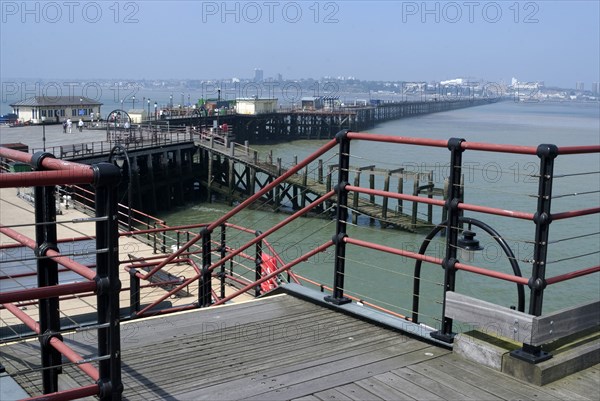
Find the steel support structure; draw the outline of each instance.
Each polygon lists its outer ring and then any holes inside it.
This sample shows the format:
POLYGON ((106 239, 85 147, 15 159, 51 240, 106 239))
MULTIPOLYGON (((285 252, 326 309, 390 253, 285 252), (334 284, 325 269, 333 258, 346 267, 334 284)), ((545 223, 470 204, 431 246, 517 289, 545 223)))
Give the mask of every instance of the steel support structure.
MULTIPOLYGON (((58 252, 57 240, 56 213, 55 186, 40 186, 34 188, 35 219, 36 225, 35 229, 37 266, 37 282, 38 288, 51 287, 59 284, 58 265, 56 261, 48 256, 48 251, 52 250, 58 252)), ((44 394, 58 392, 58 375, 61 371, 61 353, 50 345, 50 340, 54 337, 62 340, 60 333, 59 297, 53 296, 49 298, 40 298, 38 302, 39 308, 39 328, 41 348, 41 361, 43 390, 44 394)), ((55 158, 50 153, 38 152, 32 156, 32 164, 37 171, 43 171, 42 160, 48 157, 55 158)))
POLYGON ((348 130, 338 132, 336 139, 339 144, 338 173, 338 182, 335 188, 337 195, 336 226, 336 232, 332 239, 335 246, 335 252, 333 286, 333 292, 331 296, 326 296, 325 301, 338 305, 351 302, 350 298, 344 297, 344 286, 345 264, 346 243, 344 239, 347 235, 348 203, 348 192, 346 187, 349 183, 350 153, 350 139, 348 135, 348 130))
MULTIPOLYGON (((220 256, 221 260, 225 258, 227 250, 226 239, 226 224, 221 224, 220 241, 220 256)), ((220 283, 220 298, 225 298, 226 269, 225 264, 221 264, 219 275, 220 283)), ((232 269, 232 264, 231 267, 232 269)))
POLYGON ((98 320, 98 353, 100 357, 107 356, 111 358, 99 361, 100 376, 98 383, 100 390, 100 400, 105 401, 121 401, 123 389, 121 378, 120 318, 119 296, 121 287, 119 278, 118 227, 118 202, 117 187, 121 179, 121 170, 112 163, 99 163, 93 167, 96 178, 94 183, 96 191, 95 201, 96 225, 96 249, 106 249, 106 252, 97 253, 96 271, 98 320))
MULTIPOLYGON (((528 284, 530 291, 529 315, 540 316, 542 312, 544 290, 547 285, 546 278, 546 264, 549 234, 549 228, 552 221, 551 208, 554 161, 559 153, 558 147, 550 144, 540 144, 537 149, 537 155, 540 159, 540 164, 538 190, 537 210, 534 216, 535 232, 532 273, 528 284)), ((538 363, 550 359, 552 355, 542 350, 540 346, 533 346, 524 342, 522 348, 511 352, 511 356, 533 363, 538 363)))
MULTIPOLYGON (((255 281, 260 280, 262 276, 261 272, 262 266, 263 242, 262 238, 256 243, 255 248, 255 281)), ((256 284, 255 289, 255 297, 261 296, 261 286, 256 284)), ((256 231, 255 236, 260 237, 262 233, 261 231, 256 231)))
POLYGON ((449 180, 448 199, 446 203, 447 216, 446 237, 446 254, 442 264, 444 271, 444 295, 442 305, 442 320, 440 330, 430 333, 431 337, 448 343, 452 343, 455 335, 452 331, 453 322, 451 318, 446 317, 445 311, 446 307, 446 292, 455 290, 456 265, 457 261, 457 247, 461 212, 459 207, 462 197, 461 177, 462 173, 462 157, 463 151, 462 144, 465 139, 455 138, 450 138, 447 145, 451 153, 450 162, 450 173, 449 180))
POLYGON ((140 280, 137 269, 133 268, 129 270, 130 280, 130 318, 135 318, 140 310, 141 300, 141 296, 140 291, 141 289, 140 280))
POLYGON ((206 307, 212 305, 211 282, 211 272, 210 268, 211 264, 211 232, 213 232, 206 227, 201 230, 202 264, 199 282, 198 307, 206 307))

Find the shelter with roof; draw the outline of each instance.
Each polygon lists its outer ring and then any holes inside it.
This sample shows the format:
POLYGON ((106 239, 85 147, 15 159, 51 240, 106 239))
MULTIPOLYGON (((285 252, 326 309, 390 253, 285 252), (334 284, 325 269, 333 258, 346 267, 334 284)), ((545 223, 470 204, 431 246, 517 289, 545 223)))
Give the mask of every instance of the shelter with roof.
POLYGON ((10 105, 14 113, 18 115, 18 119, 23 122, 29 121, 34 124, 41 124, 45 119, 46 123, 63 121, 67 119, 90 121, 94 118, 95 119, 100 115, 102 103, 86 97, 70 96, 35 96, 14 103, 10 105))

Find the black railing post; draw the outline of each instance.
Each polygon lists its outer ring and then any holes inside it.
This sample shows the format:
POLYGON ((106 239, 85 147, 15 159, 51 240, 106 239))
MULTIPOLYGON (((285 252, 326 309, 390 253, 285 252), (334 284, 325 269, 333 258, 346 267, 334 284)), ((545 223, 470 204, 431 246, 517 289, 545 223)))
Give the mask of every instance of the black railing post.
POLYGON ((137 275, 137 270, 132 268, 129 272, 130 276, 130 318, 134 318, 140 310, 140 304, 141 300, 140 291, 141 290, 140 285, 140 279, 137 275))
MULTIPOLYGON (((153 253, 156 254, 157 252, 157 233, 155 232, 153 232, 153 253)), ((153 229, 156 229, 156 221, 153 225, 153 229)))
POLYGON ((348 191, 346 190, 349 180, 350 154, 350 140, 347 135, 348 131, 344 130, 337 133, 335 138, 339 144, 338 178, 338 182, 335 188, 337 196, 336 225, 336 233, 333 237, 333 241, 335 245, 335 253, 333 287, 333 295, 324 297, 326 301, 338 305, 351 302, 350 298, 344 297, 345 252, 346 246, 344 239, 347 235, 346 230, 348 215, 348 191))
MULTIPOLYGON (((529 315, 540 316, 542 312, 544 290, 546 286, 545 274, 549 233, 549 229, 551 222, 551 207, 554 161, 558 154, 558 146, 550 144, 540 144, 537 149, 537 155, 540 159, 540 172, 539 176, 537 210, 534 216, 534 222, 536 226, 535 234, 532 273, 528 283, 530 292, 529 315)), ((541 346, 534 346, 524 343, 522 348, 511 352, 511 356, 533 363, 538 363, 550 359, 552 355, 541 350, 541 346)))
POLYGON ((121 176, 121 170, 112 163, 100 163, 93 166, 94 172, 94 185, 96 189, 95 202, 95 214, 98 219, 96 223, 96 248, 98 252, 96 256, 97 309, 98 317, 98 356, 109 356, 109 359, 99 361, 99 369, 100 377, 98 382, 101 401, 121 400, 123 389, 121 377, 120 320, 120 314, 119 297, 121 286, 119 278, 118 229, 118 198, 117 191, 121 176))
MULTIPOLYGON (((221 227, 220 244, 220 257, 222 261, 225 258, 227 249, 226 248, 226 225, 222 223, 221 227)), ((221 263, 220 270, 220 297, 223 298, 225 297, 225 284, 226 268, 225 263, 221 263)))
POLYGON ((200 233, 202 237, 202 268, 199 286, 199 299, 198 301, 199 307, 205 307, 210 306, 212 302, 211 285, 211 273, 209 269, 211 265, 211 233, 207 228, 203 228, 200 233))
MULTIPOLYGON (((261 240, 256 243, 255 262, 255 281, 258 281, 262 276, 262 258, 263 244, 263 240, 261 240)), ((261 296, 261 286, 256 284, 255 289, 255 297, 261 296)), ((263 233, 260 231, 256 231, 255 234, 257 237, 263 233)))
POLYGON ((441 315, 442 322, 440 330, 431 333, 432 337, 448 343, 452 343, 455 335, 452 331, 453 320, 445 316, 446 302, 446 293, 449 291, 454 291, 455 283, 457 256, 457 248, 460 219, 461 214, 458 206, 461 201, 462 191, 461 185, 462 167, 462 156, 463 150, 461 146, 465 139, 457 138, 451 138, 448 142, 448 148, 451 154, 448 199, 445 207, 447 211, 446 244, 446 255, 442 263, 444 271, 444 290, 441 315))
MULTIPOLYGON (((46 257, 48 250, 58 251, 57 242, 55 186, 45 186, 43 187, 35 187, 34 192, 36 232, 37 280, 38 287, 52 286, 59 284, 58 265, 54 260, 46 257)), ((62 339, 60 332, 59 297, 54 297, 39 300, 39 323, 40 333, 43 391, 46 394, 58 391, 58 375, 61 371, 61 354, 49 343, 53 336, 62 339)), ((33 157, 32 163, 37 170, 42 170, 41 161, 46 157, 55 157, 49 153, 37 152, 33 157)))

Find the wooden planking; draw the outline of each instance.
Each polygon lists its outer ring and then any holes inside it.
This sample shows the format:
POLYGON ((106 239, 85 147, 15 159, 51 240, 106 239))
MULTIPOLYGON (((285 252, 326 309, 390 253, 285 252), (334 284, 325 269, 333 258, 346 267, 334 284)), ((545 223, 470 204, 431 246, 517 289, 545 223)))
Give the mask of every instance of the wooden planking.
POLYGON ((558 380, 543 387, 543 390, 561 399, 584 400, 596 400, 600 399, 600 365, 596 365, 594 366, 570 376, 558 380))
POLYGON ((461 379, 476 383, 481 383, 482 388, 487 388, 491 390, 497 390, 494 393, 506 399, 515 399, 513 392, 521 396, 517 398, 545 400, 583 399, 575 394, 567 392, 563 393, 556 390, 560 387, 553 384, 542 387, 524 382, 502 373, 496 370, 470 362, 456 355, 450 354, 443 357, 443 362, 451 364, 453 369, 461 369, 469 373, 461 379), (491 386, 485 383, 492 383, 491 386), (500 389, 496 388, 498 385, 500 389))
MULTIPOLYGON (((294 398, 299 395, 312 391, 318 391, 329 388, 340 386, 367 378, 377 374, 383 373, 399 366, 409 365, 430 358, 429 351, 438 348, 432 347, 427 347, 391 357, 367 364, 354 366, 346 365, 344 370, 340 369, 336 372, 325 372, 321 371, 318 376, 311 380, 304 381, 296 380, 299 383, 274 391, 267 392, 246 398, 250 400, 276 400, 294 398)), ((396 391, 396 398, 401 394, 396 391)), ((414 344, 408 348, 414 348, 414 344)), ((444 350, 441 352, 449 352, 444 350)))
POLYGON ((336 386, 336 390, 345 395, 351 399, 355 401, 362 401, 366 400, 377 401, 384 399, 378 397, 374 394, 359 386, 355 383, 351 383, 337 387, 336 386))
MULTIPOLYGON (((527 384, 498 372, 461 359, 447 351, 334 311, 285 295, 255 301, 136 321, 122 325, 138 324, 137 338, 126 338, 123 344, 123 379, 126 400, 250 399, 261 400, 304 399, 308 401, 324 400, 435 399, 597 399, 600 370, 596 366, 578 374, 543 387, 527 384), (239 333, 257 327, 269 327, 267 345, 250 332, 245 336, 239 333), (283 327, 296 327, 298 331, 286 336, 283 327), (207 330, 206 323, 224 323, 216 329, 207 330), (315 331, 317 326, 328 330, 315 331)), ((39 365, 38 341, 1 347, 2 357, 10 368, 39 365), (22 361, 14 357, 15 352, 27 360, 22 361)), ((68 343, 75 343, 82 354, 88 355, 95 350, 95 342, 86 337, 90 334, 79 333, 67 336, 68 343)), ((89 384, 91 380, 74 367, 65 367, 65 378, 74 383, 89 384)), ((39 373, 19 376, 29 384, 40 385, 39 373)))
POLYGON ((400 392, 377 379, 373 377, 370 377, 356 382, 357 385, 385 400, 416 400, 416 398, 413 398, 401 392, 400 392))
POLYGON ((386 372, 386 373, 374 376, 374 378, 399 391, 409 396, 419 400, 444 400, 442 398, 424 388, 409 381, 391 372, 386 372))
POLYGON ((450 388, 447 383, 438 381, 435 377, 427 375, 423 375, 415 371, 411 370, 412 365, 403 368, 392 370, 393 373, 406 380, 420 387, 425 388, 430 392, 443 399, 460 400, 469 399, 465 395, 450 388))
POLYGON ((409 367, 409 369, 428 377, 433 378, 457 393, 463 394, 462 399, 473 399, 477 400, 481 399, 490 400, 500 400, 502 399, 485 388, 475 386, 468 382, 459 374, 455 371, 450 369, 442 370, 429 363, 421 363, 409 367))
MULTIPOLYGON (((285 349, 277 347, 271 353, 260 349, 258 353, 247 354, 236 364, 227 368, 228 363, 226 355, 212 363, 207 364, 210 370, 205 373, 207 369, 200 366, 195 362, 193 366, 182 364, 172 367, 169 371, 169 375, 178 378, 178 372, 183 370, 182 375, 183 381, 189 381, 185 372, 191 368, 197 373, 198 379, 192 382, 192 387, 205 387, 212 384, 227 383, 239 378, 252 376, 255 380, 256 372, 263 371, 262 375, 269 375, 270 371, 281 373, 299 368, 310 369, 316 364, 328 361, 337 361, 340 357, 334 352, 330 351, 341 347, 334 347, 332 341, 321 347, 314 347, 315 351, 323 356, 318 360, 311 359, 306 344, 294 344, 300 349, 290 353, 290 347, 285 349), (224 369, 218 367, 225 365, 224 369)), ((388 341, 366 346, 357 341, 354 347, 347 351, 358 355, 370 352, 377 349, 385 349, 391 344, 388 341)), ((178 391, 187 392, 187 383, 173 383, 174 377, 165 378, 169 385, 177 385, 178 391)), ((161 378, 150 372, 144 372, 156 382, 160 382, 161 378)), ((231 349, 236 355, 241 353, 234 348, 224 345, 221 350, 231 349)), ((187 345, 188 350, 191 356, 197 354, 194 349, 190 349, 187 345)), ((160 367, 156 370, 160 375, 160 367)))
POLYGON ((533 323, 533 316, 491 303, 451 291, 446 293, 446 317, 466 323, 472 324, 476 330, 482 331, 486 333, 494 333, 500 336, 519 342, 530 342, 533 323))
POLYGON ((353 401, 353 399, 349 397, 335 389, 328 389, 330 390, 321 391, 314 394, 314 396, 323 401, 335 400, 348 401, 353 401))
MULTIPOLYGON (((528 391, 530 386, 521 384, 514 386, 515 380, 504 375, 495 370, 483 366, 479 366, 462 358, 455 355, 447 355, 446 357, 437 359, 431 362, 430 366, 435 366, 438 370, 447 371, 452 371, 453 374, 461 378, 460 380, 469 383, 478 388, 483 389, 486 393, 490 392, 501 399, 510 400, 525 398, 532 399, 538 398, 540 394, 539 387, 537 391, 528 391)), ((554 400, 557 398, 551 397, 543 399, 554 400)))
POLYGON ((552 313, 533 318, 532 337, 531 345, 541 345, 572 334, 591 328, 600 326, 600 301, 594 301, 575 307, 563 309, 552 313))
MULTIPOLYGON (((302 302, 311 308, 329 314, 332 320, 341 318, 348 322, 345 330, 340 323, 340 332, 335 335, 346 337, 352 335, 355 340, 341 343, 334 338, 330 339, 326 338, 321 339, 316 343, 311 336, 301 341, 286 342, 284 337, 277 343, 269 343, 274 346, 274 350, 265 350, 260 348, 260 344, 250 344, 244 349, 236 349, 234 342, 220 344, 219 362, 208 364, 211 370, 205 375, 201 366, 190 366, 186 364, 181 364, 170 368, 169 373, 171 377, 161 381, 162 377, 157 377, 147 372, 154 382, 162 382, 177 379, 180 372, 184 382, 189 374, 185 374, 185 370, 193 370, 197 376, 197 380, 190 382, 197 387, 202 387, 212 383, 206 381, 205 377, 213 378, 222 374, 217 367, 227 363, 227 353, 238 355, 242 352, 248 354, 239 362, 247 367, 247 373, 255 373, 262 365, 264 369, 270 367, 278 373, 286 372, 286 365, 299 359, 305 369, 311 369, 317 364, 341 359, 335 354, 347 346, 352 354, 359 355, 374 351, 383 352, 393 344, 387 331, 377 327, 363 323, 326 309, 302 302), (377 340, 379 333, 387 333, 388 338, 385 342, 377 340), (314 358, 310 352, 316 352, 320 358, 314 358), (328 354, 332 355, 324 358, 328 354)), ((228 377, 219 378, 218 382, 227 383, 244 375, 244 370, 236 366, 229 369, 228 377)), ((203 353, 194 349, 193 344, 185 344, 188 355, 195 355, 203 353)), ((171 386, 176 385, 178 391, 187 392, 186 384, 167 383, 171 386)), ((314 313, 306 317, 306 325, 315 325, 315 320, 311 318, 314 313)), ((124 350, 124 360, 132 364, 127 355, 124 350)), ((160 363, 154 373, 160 373, 160 363)), ((170 360, 178 358, 174 355, 170 360)), ((294 365, 295 369, 300 365, 294 365)))
POLYGON ((390 355, 401 355, 409 353, 414 346, 406 341, 403 343, 365 352, 345 354, 343 352, 333 360, 327 362, 321 359, 317 353, 307 352, 305 361, 294 363, 282 369, 261 371, 253 375, 216 386, 207 387, 199 391, 186 394, 192 398, 205 399, 211 399, 201 394, 207 391, 215 397, 225 399, 236 399, 240 397, 263 399, 295 398, 333 387, 332 384, 340 385, 352 382, 350 370, 361 378, 366 376, 370 366, 390 358, 390 355), (340 376, 335 376, 340 372, 344 373, 340 376))

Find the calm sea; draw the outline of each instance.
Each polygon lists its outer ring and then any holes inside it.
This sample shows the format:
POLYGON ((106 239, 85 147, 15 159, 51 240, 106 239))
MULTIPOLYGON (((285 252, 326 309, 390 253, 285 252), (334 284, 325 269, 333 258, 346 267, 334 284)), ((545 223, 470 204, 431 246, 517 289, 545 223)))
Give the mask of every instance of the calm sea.
MULTIPOLYGON (((392 135, 445 139, 457 136, 472 141, 536 146, 542 143, 569 145, 598 144, 600 140, 600 104, 562 103, 525 103, 503 102, 495 104, 389 122, 379 125, 370 132, 392 135)), ((536 157, 467 151, 464 155, 464 181, 465 201, 506 209, 535 212, 539 161, 536 157)), ((346 261, 345 287, 348 293, 407 315, 411 313, 414 262, 410 259, 373 252, 349 246, 346 261)), ((550 228, 551 245, 548 254, 547 277, 600 264, 600 215, 553 222, 550 228)), ((435 186, 441 187, 448 174, 449 154, 448 150, 361 142, 351 143, 352 167, 375 165, 380 168, 395 169, 402 167, 407 171, 432 172, 435 186)), ((600 202, 600 154, 589 155, 561 156, 556 161, 555 174, 562 176, 554 182, 552 211, 557 212, 598 206, 600 202)), ((335 229, 334 221, 326 215, 324 219, 302 218, 268 238, 286 262, 290 261, 330 239, 335 229)), ((509 244, 524 275, 529 276, 533 249, 534 226, 532 222, 467 212, 466 216, 478 219, 493 227, 509 244)), ((600 275, 596 274, 548 287, 544 300, 544 312, 597 299, 600 293, 600 275)), ((517 305, 516 285, 459 271, 457 278, 457 291, 506 306, 517 305)), ((383 228, 361 217, 356 225, 349 228, 349 235, 377 243, 417 251, 424 238, 424 233, 414 234, 383 228)), ((421 300, 422 320, 428 324, 437 325, 443 271, 437 266, 424 264, 421 300)), ((230 209, 226 205, 214 202, 192 204, 161 216, 170 226, 211 221, 230 209)), ((475 254, 473 263, 507 273, 512 272, 508 259, 492 237, 474 228, 485 250, 475 254)), ((314 151, 325 142, 315 140, 254 147, 263 156, 272 149, 274 158, 281 157, 284 164, 291 164, 295 156, 301 159, 314 151)), ((296 268, 296 272, 331 287, 333 274, 332 251, 312 259, 296 268)), ((284 218, 286 214, 247 210, 230 221, 257 230, 264 231, 284 218)), ((426 253, 444 257, 443 237, 436 237, 426 253)), ((337 155, 333 152, 322 157, 326 164, 337 164, 337 155)), ((233 244, 244 240, 241 235, 230 233, 228 240, 233 244)), ((420 218, 425 218, 428 206, 421 206, 418 210, 420 218)), ((433 223, 441 222, 441 213, 435 209, 433 223)), ((404 193, 412 192, 412 180, 405 184, 404 193)), ((398 209, 397 201, 390 201, 390 207, 398 209)), ((411 203, 404 202, 405 211, 410 211, 411 203)), ((362 184, 367 186, 368 180, 363 172, 362 184)), ((391 188, 397 187, 397 179, 392 178, 391 188)), ((382 188, 382 182, 378 177, 376 186, 382 188)), ((316 174, 314 165, 310 174, 316 174)))

